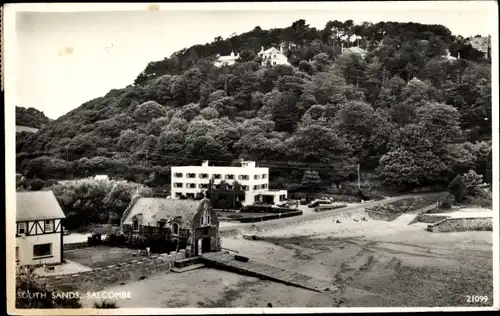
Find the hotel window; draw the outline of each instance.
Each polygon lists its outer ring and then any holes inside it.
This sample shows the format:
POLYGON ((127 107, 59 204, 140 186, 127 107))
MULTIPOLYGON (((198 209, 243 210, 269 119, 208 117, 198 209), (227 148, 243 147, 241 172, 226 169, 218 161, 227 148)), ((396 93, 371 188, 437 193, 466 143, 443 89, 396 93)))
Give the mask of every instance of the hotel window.
POLYGON ((267 188, 267 184, 262 184, 261 187, 261 189, 266 189, 267 188))
POLYGON ((256 180, 260 179, 260 175, 254 175, 254 180, 256 180))
POLYGON ((174 173, 174 177, 177 178, 182 178, 183 177, 183 173, 174 173))
POLYGON ((209 175, 205 173, 201 173, 200 175, 199 173, 199 178, 202 179, 206 179, 210 176, 209 175))
POLYGON ((183 186, 183 184, 181 183, 174 183, 174 187, 177 188, 182 188, 183 186))
POLYGON ((16 261, 19 261, 19 248, 20 247, 16 246, 16 254, 15 252, 16 257, 16 261))
POLYGON ((195 173, 188 173, 187 176, 187 178, 195 178, 196 177, 195 173))
POLYGON ((242 188, 244 191, 248 191, 249 190, 249 186, 245 185, 243 185, 242 188))
POLYGON ((40 257, 51 256, 52 254, 52 246, 53 245, 50 243, 45 244, 33 245, 33 255, 36 259, 36 257, 40 257))
POLYGON ((240 180, 249 180, 249 176, 247 175, 239 175, 238 178, 240 180))
POLYGON ((259 188, 259 186, 258 185, 254 185, 253 188, 253 190, 258 190, 259 188))
POLYGON ((181 198, 182 194, 181 192, 177 192, 176 194, 175 192, 175 197, 177 198, 181 198))
POLYGON ((276 65, 276 62, 273 62, 273 65, 276 65))
POLYGON ((262 179, 266 179, 267 178, 267 174, 262 174, 262 179))
POLYGON ((222 178, 221 174, 213 174, 213 178, 216 179, 221 179, 222 178))
POLYGON ((196 188, 196 184, 194 183, 188 183, 187 186, 188 188, 192 189, 196 188))
POLYGON ((225 179, 228 180, 234 180, 234 175, 233 174, 229 174, 225 176, 225 179))
POLYGON ((20 234, 25 234, 26 232, 26 223, 18 223, 17 226, 17 233, 20 234))
POLYGON ((54 224, 52 220, 45 220, 44 223, 44 230, 47 234, 47 232, 52 232, 54 229, 53 223, 54 224))

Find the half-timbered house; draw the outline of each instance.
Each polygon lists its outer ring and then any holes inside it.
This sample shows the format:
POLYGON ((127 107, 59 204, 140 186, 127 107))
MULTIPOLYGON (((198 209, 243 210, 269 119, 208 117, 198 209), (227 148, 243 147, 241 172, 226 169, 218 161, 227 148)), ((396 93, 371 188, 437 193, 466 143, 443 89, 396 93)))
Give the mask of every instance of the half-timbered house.
POLYGON ((56 199, 52 191, 31 191, 29 192, 17 192, 16 197, 16 261, 18 265, 29 265, 58 264, 62 262, 63 256, 63 232, 62 221, 65 217, 64 213, 56 199))
POLYGON ((193 200, 182 200, 158 198, 146 197, 134 197, 129 206, 125 211, 122 217, 121 224, 123 233, 127 235, 132 234, 142 235, 157 231, 165 230, 174 238, 181 240, 187 245, 186 249, 187 255, 194 256, 207 252, 220 251, 219 223, 216 212, 212 208, 210 201, 205 198, 199 201, 193 200))

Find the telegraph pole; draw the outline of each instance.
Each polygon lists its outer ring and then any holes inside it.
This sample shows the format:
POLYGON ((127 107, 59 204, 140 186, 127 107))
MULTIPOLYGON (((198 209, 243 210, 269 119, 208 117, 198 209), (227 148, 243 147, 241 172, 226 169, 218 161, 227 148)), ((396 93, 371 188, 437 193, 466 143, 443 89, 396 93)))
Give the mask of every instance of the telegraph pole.
POLYGON ((358 162, 357 166, 357 170, 358 182, 358 189, 360 189, 360 166, 358 162))

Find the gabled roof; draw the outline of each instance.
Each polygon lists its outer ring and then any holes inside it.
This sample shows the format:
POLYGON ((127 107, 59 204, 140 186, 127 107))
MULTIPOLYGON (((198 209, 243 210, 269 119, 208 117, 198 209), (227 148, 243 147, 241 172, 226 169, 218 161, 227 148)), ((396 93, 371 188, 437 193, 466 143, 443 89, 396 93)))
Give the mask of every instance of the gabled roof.
POLYGON ((220 61, 227 61, 236 60, 240 57, 236 55, 234 56, 228 55, 230 56, 219 56, 217 60, 220 61))
POLYGON ((130 205, 124 213, 122 219, 122 224, 131 224, 134 216, 141 214, 143 225, 147 225, 156 226, 157 221, 173 219, 175 217, 182 217, 182 227, 189 226, 200 209, 203 201, 170 199, 147 197, 139 197, 132 200, 130 205))
POLYGON ((64 212, 57 201, 55 196, 52 191, 30 191, 26 192, 16 192, 16 222, 27 221, 57 219, 65 218, 64 212))
POLYGON ((355 46, 356 47, 352 47, 345 49, 344 53, 348 53, 361 54, 366 54, 369 52, 359 47, 355 46))
POLYGON ((268 49, 263 51, 264 52, 259 52, 262 54, 279 53, 281 52, 277 49, 273 47, 272 47, 268 49))

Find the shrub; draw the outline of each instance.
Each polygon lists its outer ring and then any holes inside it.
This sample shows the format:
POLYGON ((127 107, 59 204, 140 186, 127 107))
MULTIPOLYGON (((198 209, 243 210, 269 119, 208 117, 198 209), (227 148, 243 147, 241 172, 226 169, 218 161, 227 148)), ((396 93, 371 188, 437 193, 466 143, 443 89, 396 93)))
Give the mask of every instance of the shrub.
POLYGON ((29 297, 31 296, 16 295, 16 303, 15 301, 16 308, 22 309, 27 308, 35 309, 40 308, 81 308, 80 298, 71 298, 59 297, 55 295, 53 296, 51 291, 37 281, 31 271, 21 271, 23 270, 17 272, 16 281, 16 293, 26 293, 30 292, 33 293, 46 294, 42 296, 29 297))
POLYGON ((474 170, 469 170, 469 172, 462 175, 463 184, 464 184, 466 192, 467 195, 474 196, 478 195, 481 189, 480 188, 483 182, 483 177, 482 175, 478 175, 474 170))
POLYGON ((92 234, 91 236, 87 238, 87 242, 89 246, 96 246, 101 244, 102 243, 101 234, 92 234))
POLYGON ((120 233, 119 233, 117 234, 110 234, 106 236, 105 243, 106 243, 111 246, 120 246, 125 244, 126 240, 126 236, 120 233))
POLYGON ((455 201, 459 202, 465 199, 466 195, 466 187, 462 178, 462 176, 458 175, 450 182, 449 187, 449 192, 455 197, 455 201))
POLYGON ((111 309, 118 308, 116 302, 112 301, 103 300, 99 302, 94 302, 93 307, 99 309, 111 309))
POLYGON ((451 197, 447 196, 448 197, 444 198, 442 202, 440 203, 439 208, 444 209, 451 209, 452 203, 453 201, 451 197))

